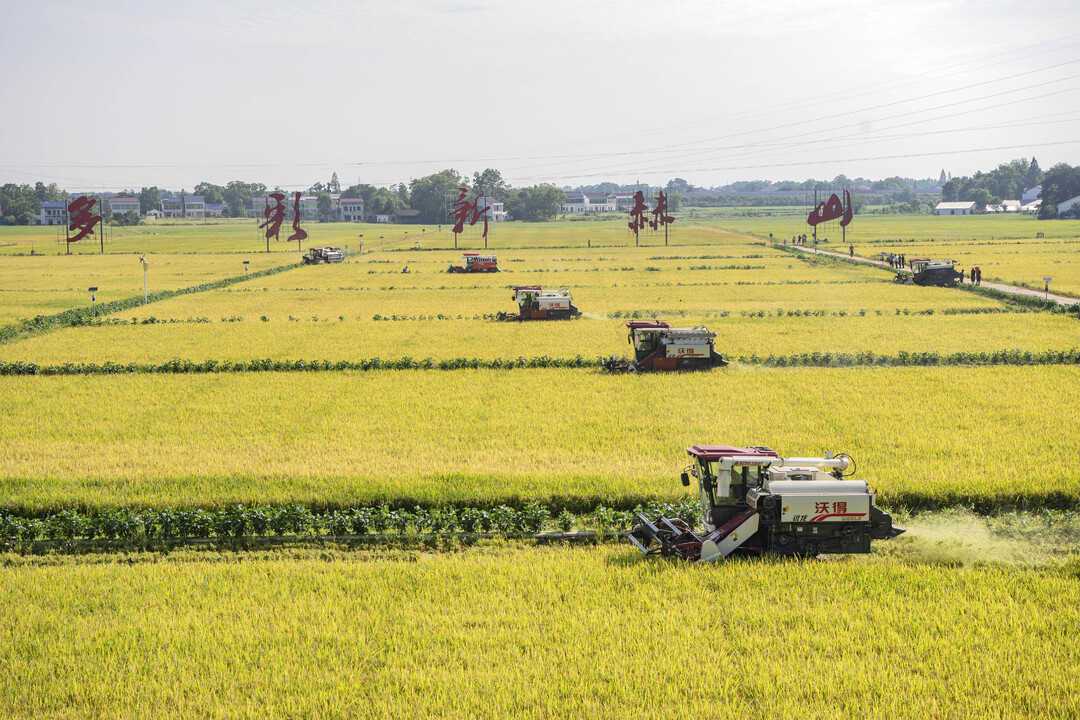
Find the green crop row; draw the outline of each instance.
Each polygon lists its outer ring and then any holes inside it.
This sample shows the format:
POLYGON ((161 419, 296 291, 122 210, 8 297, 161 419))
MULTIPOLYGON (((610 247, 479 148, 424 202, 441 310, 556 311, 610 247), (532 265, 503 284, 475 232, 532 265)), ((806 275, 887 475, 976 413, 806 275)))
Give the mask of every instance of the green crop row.
MULTIPOLYGON (((256 359, 252 360, 207 360, 200 362, 177 358, 161 363, 68 363, 48 365, 19 361, 0 361, 0 376, 138 374, 199 374, 245 372, 314 372, 390 370, 427 370, 571 368, 600 368, 607 360, 602 357, 592 361, 578 355, 571 358, 540 357, 505 359, 453 358, 440 360, 405 357, 394 360, 376 358, 349 361, 256 359)), ((1016 349, 987 352, 962 352, 950 353, 901 351, 896 355, 876 354, 870 351, 851 353, 814 352, 788 355, 741 355, 734 359, 741 364, 775 367, 942 366, 985 365, 1031 366, 1036 365, 1080 365, 1080 349, 1073 348, 1068 350, 1025 351, 1016 349)))
POLYGON ((477 358, 455 358, 436 361, 430 357, 418 360, 408 357, 392 360, 372 359, 351 361, 320 361, 259 359, 247 361, 224 361, 208 360, 197 362, 175 358, 163 363, 66 363, 58 365, 40 365, 30 362, 0 362, 0 376, 128 374, 137 373, 178 374, 195 374, 241 372, 315 372, 357 370, 440 370, 485 369, 562 368, 581 368, 598 366, 599 361, 587 360, 579 355, 572 358, 553 358, 545 356, 528 358, 482 360, 477 358))
POLYGON ((901 351, 895 356, 876 354, 872 352, 840 353, 817 352, 787 355, 752 356, 738 356, 739 363, 777 367, 843 367, 866 366, 933 366, 978 365, 1067 365, 1080 364, 1080 349, 1075 348, 1065 351, 1048 350, 1039 352, 1016 350, 1003 350, 991 352, 960 352, 948 354, 933 352, 913 352, 901 351))
POLYGON ((240 505, 215 511, 200 509, 144 509, 106 508, 87 514, 69 508, 40 518, 16 515, 0 515, 0 549, 29 549, 41 541, 63 542, 82 541, 121 541, 125 547, 151 547, 163 543, 215 539, 222 540, 272 536, 381 536, 410 534, 491 533, 508 537, 534 535, 549 530, 589 529, 600 532, 630 529, 638 512, 650 517, 679 517, 693 527, 697 523, 700 509, 697 503, 650 503, 627 512, 600 506, 585 514, 576 514, 528 501, 518 508, 501 505, 493 507, 415 507, 410 510, 386 506, 353 508, 320 513, 300 504, 277 507, 245 507, 240 505))
POLYGON ((47 316, 39 315, 34 318, 0 328, 0 341, 10 340, 22 335, 27 335, 58 327, 70 327, 94 324, 98 315, 106 315, 138 307, 146 304, 179 296, 219 289, 245 281, 278 273, 298 267, 298 263, 278 266, 262 270, 176 290, 166 290, 104 303, 96 306, 75 308, 47 316))

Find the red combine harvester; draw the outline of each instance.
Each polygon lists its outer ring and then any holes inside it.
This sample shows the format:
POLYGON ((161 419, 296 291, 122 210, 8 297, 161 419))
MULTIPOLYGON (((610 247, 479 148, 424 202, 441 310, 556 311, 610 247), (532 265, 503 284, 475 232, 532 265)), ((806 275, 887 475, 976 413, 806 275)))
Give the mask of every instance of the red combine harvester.
POLYGON ((463 265, 451 265, 448 270, 449 273, 474 273, 478 272, 482 273, 499 272, 497 265, 497 260, 495 255, 485 255, 475 252, 467 252, 463 254, 463 265))
POLYGON ((500 320, 517 321, 570 319, 580 316, 580 310, 573 304, 570 292, 564 289, 556 290, 545 290, 539 286, 514 286, 512 299, 518 304, 519 312, 515 316, 501 312, 496 316, 500 320))
POLYGON ((686 449, 694 461, 681 475, 683 486, 689 486, 691 476, 697 478, 703 514, 704 536, 696 535, 684 520, 665 518, 651 520, 639 514, 628 538, 646 555, 674 556, 691 561, 719 561, 735 553, 815 556, 820 553, 869 553, 871 539, 890 539, 905 531, 893 525, 891 516, 876 507, 875 495, 866 482, 848 479, 854 472, 854 464, 849 455, 828 453, 825 458, 783 458, 771 448, 700 445, 686 449))
POLYGON ((672 328, 668 323, 649 321, 630 321, 625 324, 630 330, 628 341, 634 348, 636 356, 632 359, 610 357, 602 366, 611 372, 668 371, 711 368, 726 366, 728 362, 713 349, 716 333, 708 331, 703 325, 690 328, 672 328))

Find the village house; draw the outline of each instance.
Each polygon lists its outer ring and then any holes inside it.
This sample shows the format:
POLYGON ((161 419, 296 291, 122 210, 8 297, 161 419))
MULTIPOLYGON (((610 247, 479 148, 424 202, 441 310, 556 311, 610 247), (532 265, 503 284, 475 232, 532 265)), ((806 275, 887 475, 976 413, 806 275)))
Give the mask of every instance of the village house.
POLYGON ((972 215, 975 211, 976 203, 972 201, 968 202, 939 202, 934 211, 936 215, 972 215))
POLYGON ((205 196, 186 196, 162 198, 162 208, 163 216, 170 219, 181 218, 203 219, 205 215, 205 196))
POLYGON ((138 197, 113 197, 108 199, 111 210, 114 215, 119 215, 128 212, 133 212, 138 216, 140 213, 140 202, 138 197))

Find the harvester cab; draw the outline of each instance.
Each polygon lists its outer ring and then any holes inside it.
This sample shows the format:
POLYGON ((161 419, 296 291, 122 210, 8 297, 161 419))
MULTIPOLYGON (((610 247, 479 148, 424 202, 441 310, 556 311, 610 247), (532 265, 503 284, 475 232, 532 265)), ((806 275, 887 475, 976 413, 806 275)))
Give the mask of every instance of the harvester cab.
POLYGON ((501 320, 515 321, 569 319, 580 316, 580 310, 573 304, 570 292, 566 289, 554 290, 546 290, 539 286, 514 286, 512 299, 517 303, 519 310, 518 314, 512 315, 500 312, 497 317, 501 320))
POLYGON ((633 360, 611 358, 603 364, 611 372, 666 371, 701 369, 728 365, 727 361, 714 350, 714 341, 717 334, 702 326, 687 328, 672 328, 667 322, 643 321, 630 321, 625 324, 629 328, 628 343, 634 347, 634 356, 633 360))
POLYGON ((665 518, 651 520, 639 514, 628 539, 647 555, 659 554, 694 561, 719 561, 735 553, 815 556, 820 553, 869 553, 871 539, 888 539, 905 532, 893 525, 891 516, 876 507, 876 495, 864 481, 849 479, 855 468, 850 456, 827 454, 825 458, 783 458, 768 446, 746 447, 699 445, 686 449, 693 461, 680 478, 689 487, 692 477, 697 480, 705 534, 698 536, 684 520, 665 518))
POLYGON ((463 254, 463 265, 451 265, 448 270, 449 273, 499 272, 496 256, 492 254, 483 254, 476 252, 467 252, 463 254))

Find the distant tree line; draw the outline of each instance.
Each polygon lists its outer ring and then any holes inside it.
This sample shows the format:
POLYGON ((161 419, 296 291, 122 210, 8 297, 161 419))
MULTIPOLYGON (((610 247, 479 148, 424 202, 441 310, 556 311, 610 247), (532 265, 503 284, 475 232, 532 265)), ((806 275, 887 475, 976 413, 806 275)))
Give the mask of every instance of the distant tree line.
POLYGON ((977 172, 973 175, 953 178, 947 181, 942 187, 942 200, 946 202, 975 202, 981 209, 988 205, 995 205, 1010 199, 1019 200, 1026 190, 1040 184, 1043 179, 1043 174, 1035 157, 1029 161, 1025 158, 1015 159, 1010 162, 1001 164, 995 169, 987 173, 977 172))

